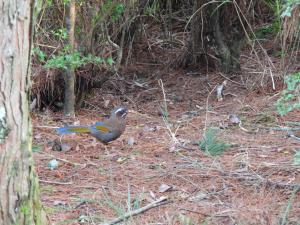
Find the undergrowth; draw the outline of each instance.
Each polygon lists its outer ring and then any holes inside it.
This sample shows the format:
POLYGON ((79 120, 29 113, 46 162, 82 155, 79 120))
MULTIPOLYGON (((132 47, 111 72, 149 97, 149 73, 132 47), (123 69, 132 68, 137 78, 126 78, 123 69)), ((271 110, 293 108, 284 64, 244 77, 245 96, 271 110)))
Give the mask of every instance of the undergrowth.
POLYGON ((300 107, 300 72, 293 74, 285 78, 286 88, 282 93, 281 97, 278 100, 276 104, 278 112, 282 116, 295 109, 299 109, 300 107))
POLYGON ((203 139, 197 144, 199 144, 199 148, 205 152, 205 154, 212 156, 216 156, 221 154, 231 146, 223 141, 218 139, 217 134, 217 129, 215 128, 209 128, 205 133, 203 139))

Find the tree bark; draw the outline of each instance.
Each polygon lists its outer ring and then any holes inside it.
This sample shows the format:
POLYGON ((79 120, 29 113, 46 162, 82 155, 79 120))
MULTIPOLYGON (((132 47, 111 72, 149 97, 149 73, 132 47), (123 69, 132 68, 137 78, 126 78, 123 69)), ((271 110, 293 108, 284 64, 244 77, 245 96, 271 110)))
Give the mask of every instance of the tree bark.
POLYGON ((25 224, 32 225, 41 224, 45 225, 49 224, 42 208, 39 196, 38 180, 35 174, 34 169, 31 149, 32 145, 32 134, 31 123, 29 115, 29 109, 28 98, 30 81, 29 70, 32 29, 31 25, 33 8, 33 1, 15 0, 0 0, 0 9, 1 13, 0 28, 2 33, 0 36, 0 124, 0 224, 6 225, 15 224, 25 224))
MULTIPOLYGON (((72 65, 68 65, 64 75, 65 85, 64 107, 64 112, 65 116, 69 116, 73 117, 75 114, 75 70, 73 66, 72 65)), ((66 20, 66 26, 68 33, 68 43, 67 43, 70 47, 70 54, 74 54, 75 42, 75 25, 76 9, 75 0, 70 0, 67 4, 67 10, 68 14, 66 20)))
POLYGON ((224 4, 220 2, 216 2, 204 0, 194 1, 193 11, 194 12, 191 24, 191 40, 192 64, 196 65, 204 62, 208 65, 212 60, 209 59, 211 55, 215 55, 214 59, 218 59, 221 71, 225 73, 235 72, 240 70, 240 64, 239 60, 240 54, 244 41, 244 31, 242 28, 243 21, 240 21, 238 16, 231 16, 232 12, 237 13, 232 9, 234 4, 228 3, 224 4))

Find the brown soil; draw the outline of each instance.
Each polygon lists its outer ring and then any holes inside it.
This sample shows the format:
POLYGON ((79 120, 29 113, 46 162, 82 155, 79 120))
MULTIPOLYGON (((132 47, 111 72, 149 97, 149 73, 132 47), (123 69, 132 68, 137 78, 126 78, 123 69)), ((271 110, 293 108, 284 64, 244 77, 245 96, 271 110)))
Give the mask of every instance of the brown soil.
MULTIPOLYGON (((136 47, 132 59, 133 65, 121 71, 121 76, 114 77, 99 90, 95 91, 93 96, 86 100, 86 107, 77 111, 76 119, 71 121, 64 119, 61 113, 54 113, 48 110, 33 115, 34 135, 34 156, 40 181, 42 202, 53 224, 100 224, 121 216, 125 213, 147 205, 163 196, 168 198, 164 205, 156 207, 125 220, 124 224, 165 224, 169 225, 178 224, 190 225, 195 224, 299 224, 300 218, 300 193, 293 191, 300 186, 299 166, 293 165, 295 152, 299 149, 300 141, 287 136, 287 132, 275 128, 289 126, 284 122, 298 122, 299 129, 300 111, 295 111, 284 117, 279 117, 274 106, 282 86, 282 80, 279 71, 275 71, 271 64, 278 68, 281 60, 277 58, 270 59, 261 54, 259 63, 252 50, 243 54, 241 58, 242 73, 231 77, 226 88, 224 101, 218 101, 213 89, 225 79, 221 73, 202 70, 173 70, 168 67, 182 49, 159 45, 155 38, 149 38, 136 47), (72 122, 83 124, 90 124, 103 120, 103 114, 108 114, 111 108, 120 104, 126 104, 130 110, 128 115, 126 131, 119 139, 105 146, 86 135, 71 135, 60 137, 53 128, 72 122), (209 127, 221 128, 216 137, 232 146, 222 154, 215 157, 209 156, 199 149, 198 144, 209 127), (228 125, 229 114, 236 114, 242 121, 241 127, 228 125), (51 159, 57 159, 59 163, 58 168, 50 171, 48 164, 51 159), (163 120, 162 107, 167 104, 168 124, 163 120), (53 151, 54 147, 62 143, 67 151, 53 151), (165 191, 160 190, 161 184, 171 188, 165 191), (277 88, 273 90, 272 79, 277 88), (147 52, 151 45, 151 53, 147 52), (128 143, 134 141, 133 145, 128 143)), ((178 34, 177 38, 185 42, 186 37, 178 34)))
POLYGON ((207 97, 215 85, 222 82, 224 78, 216 74, 202 75, 191 75, 186 71, 160 71, 159 68, 153 69, 151 65, 136 69, 136 71, 153 71, 154 76, 147 75, 143 81, 135 80, 140 83, 146 82, 142 88, 133 83, 133 68, 123 72, 126 82, 115 80, 97 92, 89 102, 93 109, 78 109, 76 120, 83 124, 90 124, 101 120, 103 112, 108 113, 110 108, 126 100, 130 109, 125 133, 117 140, 106 146, 85 135, 74 135, 59 137, 51 127, 63 125, 60 119, 61 115, 48 112, 34 115, 34 144, 43 147, 33 155, 40 180, 42 201, 53 224, 98 224, 123 215, 123 213, 142 207, 163 196, 168 198, 167 203, 127 219, 126 224, 279 224, 286 218, 289 224, 298 224, 300 220, 300 195, 293 196, 294 184, 300 185, 299 166, 293 166, 294 153, 299 148, 300 142, 287 136, 287 132, 271 129, 280 126, 284 126, 286 121, 300 122, 300 111, 291 113, 284 117, 279 117, 275 111, 274 104, 278 96, 275 92, 270 94, 247 91, 243 86, 229 81, 224 100, 218 103, 214 93, 207 97), (232 146, 218 157, 207 156, 196 144, 203 137, 205 127, 222 127, 217 136, 232 146), (168 107, 170 131, 162 118, 161 107, 164 103, 163 93, 156 77, 162 78, 168 107), (228 115, 233 113, 241 117, 243 129, 238 126, 227 126, 228 115), (72 148, 65 152, 53 151, 53 142, 57 139, 72 148), (52 159, 59 159, 58 169, 50 170, 47 163, 52 159), (122 89, 123 95, 114 95, 112 87, 122 89), (159 192, 162 184, 170 186, 170 190, 159 192), (170 132, 174 133, 180 144, 176 144, 170 132), (128 144, 128 139, 135 140, 133 145, 128 144), (105 101, 109 103, 107 108, 102 107, 105 101))

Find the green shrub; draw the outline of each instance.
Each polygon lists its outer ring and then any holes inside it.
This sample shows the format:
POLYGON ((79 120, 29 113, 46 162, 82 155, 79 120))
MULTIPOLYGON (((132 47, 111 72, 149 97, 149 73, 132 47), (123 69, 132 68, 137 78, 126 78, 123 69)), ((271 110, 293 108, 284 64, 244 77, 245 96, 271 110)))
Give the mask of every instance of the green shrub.
POLYGON ((203 139, 197 144, 199 144, 199 148, 204 151, 207 155, 216 156, 221 154, 231 146, 220 140, 218 140, 217 135, 217 129, 213 128, 209 128, 205 133, 203 139))
POLYGON ((111 66, 113 62, 112 58, 108 58, 105 60, 102 58, 91 55, 91 54, 87 56, 82 56, 80 52, 78 51, 73 52, 75 53, 68 53, 68 48, 67 46, 64 50, 57 55, 52 55, 51 57, 46 63, 45 67, 48 68, 52 68, 67 69, 68 65, 75 69, 79 67, 88 63, 93 63, 97 64, 105 62, 111 66))
POLYGON ((277 110, 281 116, 282 116, 295 109, 296 109, 300 108, 300 72, 293 74, 286 77, 285 80, 286 85, 286 89, 283 90, 281 96, 278 100, 276 104, 277 110))

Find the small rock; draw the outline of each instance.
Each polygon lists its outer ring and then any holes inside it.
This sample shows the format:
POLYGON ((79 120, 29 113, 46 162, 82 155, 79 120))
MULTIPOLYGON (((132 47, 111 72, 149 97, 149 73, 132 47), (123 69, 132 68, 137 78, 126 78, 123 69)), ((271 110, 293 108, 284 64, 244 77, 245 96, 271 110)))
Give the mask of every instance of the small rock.
POLYGON ((48 166, 51 170, 53 170, 57 168, 58 166, 58 161, 56 159, 52 159, 54 160, 49 161, 48 166))
POLYGON ((127 160, 129 159, 127 157, 121 156, 123 157, 119 157, 116 161, 116 162, 121 163, 123 163, 127 160))
POLYGON ((145 125, 143 129, 144 132, 155 132, 157 129, 156 125, 155 127, 150 127, 146 125, 145 125))
POLYGON ((36 134, 34 137, 34 139, 38 140, 42 138, 42 135, 40 134, 36 134))
POLYGON ((54 140, 52 147, 52 150, 55 151, 61 151, 66 152, 70 150, 71 150, 72 146, 70 144, 66 143, 63 142, 63 143, 58 140, 54 140))
POLYGON ((110 100, 108 99, 109 100, 105 100, 104 103, 104 108, 108 108, 109 104, 110 104, 110 100))
POLYGON ((162 193, 168 191, 172 189, 172 186, 170 186, 166 184, 161 184, 159 188, 159 192, 162 193))
POLYGON ((240 118, 235 114, 230 114, 228 118, 230 123, 233 124, 240 124, 241 122, 240 118))
POLYGON ((72 146, 66 143, 62 143, 61 146, 61 151, 66 152, 70 150, 71 150, 72 146))
POLYGON ((135 140, 134 137, 129 137, 127 143, 129 146, 133 146, 135 144, 135 140))
POLYGON ((155 194, 151 191, 149 193, 151 198, 154 200, 156 200, 156 198, 155 194))

